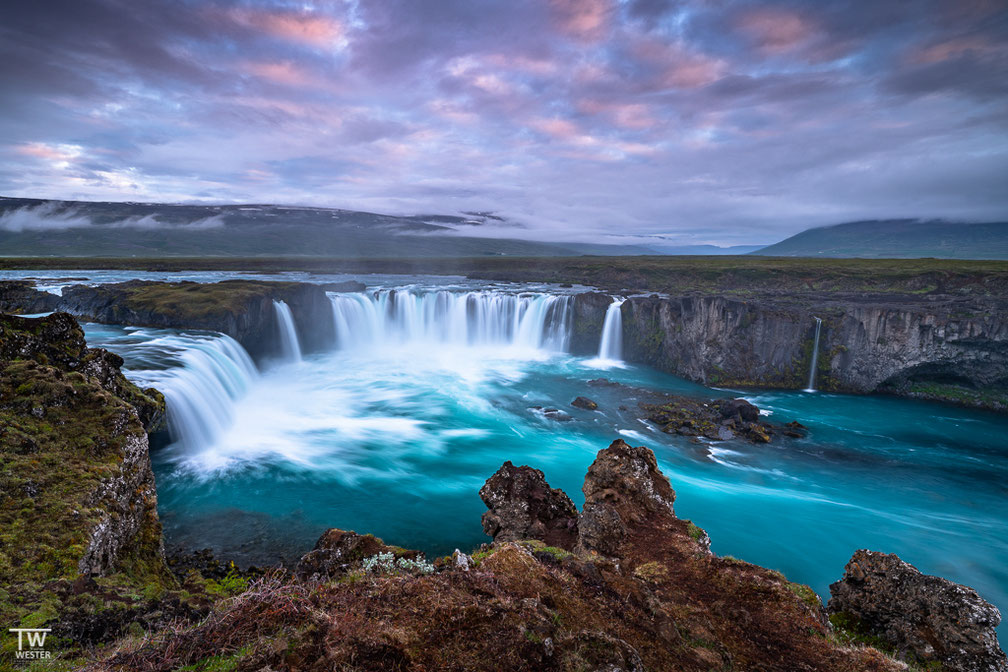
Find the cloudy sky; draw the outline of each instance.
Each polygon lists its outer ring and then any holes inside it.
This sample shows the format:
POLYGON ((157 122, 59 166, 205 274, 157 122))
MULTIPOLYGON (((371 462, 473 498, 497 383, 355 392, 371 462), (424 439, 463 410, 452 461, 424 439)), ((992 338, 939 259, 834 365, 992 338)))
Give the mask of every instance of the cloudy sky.
POLYGON ((311 204, 395 213, 493 211, 528 225, 527 237, 631 242, 661 235, 682 243, 769 243, 812 225, 875 217, 939 217, 990 221, 1008 217, 1008 3, 1004 0, 733 2, 722 0, 354 0, 322 2, 230 2, 101 0, 0 3, 0 195, 74 199, 311 204))

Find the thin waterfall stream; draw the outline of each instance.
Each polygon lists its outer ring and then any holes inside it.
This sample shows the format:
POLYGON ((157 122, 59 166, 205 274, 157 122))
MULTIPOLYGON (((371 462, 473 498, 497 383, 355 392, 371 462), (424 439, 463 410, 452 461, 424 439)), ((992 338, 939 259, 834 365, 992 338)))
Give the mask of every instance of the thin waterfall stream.
POLYGON ((815 381, 817 370, 818 355, 819 349, 820 336, 822 321, 820 317, 813 317, 816 321, 816 325, 814 341, 812 351, 812 357, 807 388, 803 391, 808 392, 815 392, 815 381))

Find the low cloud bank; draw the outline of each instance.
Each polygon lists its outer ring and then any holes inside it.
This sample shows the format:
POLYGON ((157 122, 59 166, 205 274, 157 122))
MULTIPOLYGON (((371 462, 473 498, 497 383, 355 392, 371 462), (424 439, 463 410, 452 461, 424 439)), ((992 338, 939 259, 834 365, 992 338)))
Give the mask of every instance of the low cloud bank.
POLYGON ((216 215, 190 221, 175 222, 159 219, 157 215, 132 216, 117 221, 102 223, 96 223, 88 216, 73 208, 66 208, 56 201, 33 206, 26 206, 3 213, 0 217, 0 230, 14 233, 40 231, 61 231, 76 228, 90 227, 112 229, 124 228, 145 230, 166 229, 200 230, 220 228, 226 224, 222 216, 216 215))

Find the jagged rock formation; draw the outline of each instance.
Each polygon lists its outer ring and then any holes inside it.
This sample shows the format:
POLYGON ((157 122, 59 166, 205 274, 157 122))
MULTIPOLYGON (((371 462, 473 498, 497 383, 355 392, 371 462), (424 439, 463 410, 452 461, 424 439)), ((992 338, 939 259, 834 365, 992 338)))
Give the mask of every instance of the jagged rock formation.
POLYGON ((578 548, 611 556, 619 556, 629 529, 666 517, 674 517, 673 504, 676 496, 668 480, 659 470, 653 453, 647 448, 630 446, 620 439, 600 452, 588 470, 583 487, 585 502, 579 522, 578 548))
POLYGON ((258 358, 274 354, 278 345, 278 326, 272 301, 285 301, 290 307, 304 351, 315 351, 330 348, 335 338, 331 304, 321 287, 306 283, 229 280, 217 283, 132 281, 95 287, 76 285, 64 289, 59 308, 81 317, 102 323, 169 328, 205 329, 224 333, 238 340, 253 357, 258 358))
POLYGON ((995 629, 1001 620, 999 611, 970 588, 939 577, 926 575, 893 554, 858 550, 847 564, 843 578, 829 587, 832 595, 827 608, 841 621, 861 634, 879 638, 903 656, 925 663, 939 662, 948 672, 1003 672, 1008 669, 1008 659, 999 647, 995 629))
POLYGON ((479 494, 489 510, 482 515, 483 530, 496 541, 515 541, 528 538, 538 539, 550 545, 571 550, 578 539, 577 508, 564 492, 549 487, 542 471, 525 466, 516 467, 508 460, 481 488, 479 494))
POLYGON ((164 418, 164 399, 154 390, 141 390, 125 379, 119 369, 122 359, 103 350, 87 348, 82 331, 72 317, 62 312, 44 318, 28 319, 0 314, 0 484, 4 506, 0 508, 0 584, 11 588, 0 596, 0 618, 12 622, 46 597, 42 582, 87 575, 100 577, 123 571, 152 580, 166 576, 154 479, 148 448, 147 430, 164 418), (31 511, 30 521, 23 519, 23 511, 31 511))
MULTIPOLYGON (((167 670, 225 659, 237 669, 362 669, 380 671, 458 670, 572 672, 578 670, 707 672, 712 669, 844 672, 896 672, 904 667, 873 648, 849 648, 832 640, 819 600, 808 588, 789 583, 781 574, 739 561, 710 555, 700 528, 674 516, 674 493, 649 450, 617 442, 599 453, 585 480, 586 513, 581 515, 581 545, 604 549, 568 551, 537 538, 495 542, 466 557, 459 553, 419 572, 397 564, 386 574, 358 570, 320 582, 268 577, 234 600, 221 603, 201 622, 160 634, 143 647, 125 647, 97 665, 97 669, 167 670), (597 518, 616 523, 599 525, 588 509, 607 512, 597 518)), ((556 496, 536 470, 507 464, 483 488, 495 511, 531 511, 541 504, 544 490, 556 496)), ((530 524, 531 533, 547 533, 550 526, 530 524)), ((324 547, 343 547, 344 532, 332 544, 319 542, 324 547)))

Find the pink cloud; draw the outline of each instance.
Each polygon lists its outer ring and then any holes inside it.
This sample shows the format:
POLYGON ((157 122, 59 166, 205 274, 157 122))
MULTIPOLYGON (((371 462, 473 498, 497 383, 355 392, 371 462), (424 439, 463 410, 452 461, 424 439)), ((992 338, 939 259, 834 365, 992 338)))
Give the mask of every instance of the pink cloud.
POLYGON ((631 51, 640 61, 649 65, 658 72, 655 82, 662 88, 695 88, 707 85, 721 78, 727 68, 724 61, 692 51, 681 45, 650 39, 642 39, 632 44, 631 51))
POLYGON ((345 38, 345 28, 342 22, 334 18, 311 12, 272 11, 259 9, 236 8, 229 11, 228 16, 234 23, 285 40, 318 48, 332 48, 340 45, 345 38))
POLYGON ((288 86, 304 86, 313 83, 314 78, 292 62, 247 62, 242 65, 242 69, 246 72, 257 77, 269 80, 275 83, 288 86))
POLYGON ((778 54, 790 51, 808 42, 819 33, 818 27, 798 13, 778 8, 758 8, 746 12, 739 16, 735 26, 756 41, 758 48, 766 54, 778 54))
POLYGON ((558 64, 553 60, 546 58, 540 58, 523 55, 491 54, 485 58, 486 63, 500 69, 519 71, 541 76, 552 75, 559 70, 558 64))
POLYGON ((66 164, 80 156, 82 152, 82 147, 75 145, 67 145, 65 144, 55 145, 39 142, 32 142, 16 146, 15 151, 22 155, 54 162, 66 164))
POLYGON ((550 0, 550 4, 556 23, 561 31, 575 40, 588 43, 600 41, 610 29, 611 19, 614 9, 610 0, 550 0))
POLYGON ((541 132, 559 139, 566 140, 571 140, 581 137, 580 129, 571 121, 553 117, 555 118, 537 118, 530 121, 529 125, 533 128, 541 132))
POLYGON ((613 124, 621 128, 635 130, 640 130, 653 127, 657 122, 652 113, 649 105, 637 103, 618 103, 593 100, 583 100, 578 105, 579 110, 589 115, 603 115, 609 118, 613 124))
POLYGON ((994 42, 985 35, 959 37, 930 45, 930 46, 916 49, 910 56, 911 62, 927 64, 944 61, 967 54, 973 54, 983 57, 1003 55, 1008 53, 1008 46, 1002 43, 994 42))

